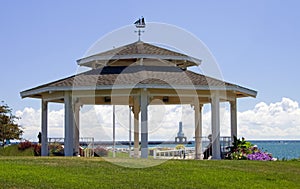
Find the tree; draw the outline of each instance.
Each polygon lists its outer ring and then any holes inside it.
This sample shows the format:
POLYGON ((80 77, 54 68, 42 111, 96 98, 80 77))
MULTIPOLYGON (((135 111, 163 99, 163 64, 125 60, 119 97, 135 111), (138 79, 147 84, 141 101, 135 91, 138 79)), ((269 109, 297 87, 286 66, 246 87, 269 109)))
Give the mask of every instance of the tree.
POLYGON ((16 122, 17 118, 18 120, 19 118, 12 114, 12 109, 2 101, 0 105, 0 140, 1 142, 2 140, 3 144, 7 141, 15 139, 21 139, 22 133, 23 135, 23 131, 21 128, 16 122))

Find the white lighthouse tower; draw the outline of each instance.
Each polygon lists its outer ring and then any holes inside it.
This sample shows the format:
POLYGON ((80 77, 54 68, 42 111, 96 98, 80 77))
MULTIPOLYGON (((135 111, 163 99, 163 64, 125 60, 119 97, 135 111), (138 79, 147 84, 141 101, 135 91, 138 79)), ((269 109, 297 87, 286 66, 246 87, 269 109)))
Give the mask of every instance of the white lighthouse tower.
POLYGON ((179 125, 179 130, 177 134, 177 137, 175 137, 175 143, 186 143, 187 141, 187 139, 184 135, 182 128, 182 123, 180 120, 179 125))

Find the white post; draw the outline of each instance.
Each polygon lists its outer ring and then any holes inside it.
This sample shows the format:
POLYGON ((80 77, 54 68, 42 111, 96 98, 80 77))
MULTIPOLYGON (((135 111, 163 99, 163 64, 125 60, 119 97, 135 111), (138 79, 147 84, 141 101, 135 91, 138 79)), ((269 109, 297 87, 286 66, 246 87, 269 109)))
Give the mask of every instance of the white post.
POLYGON ((42 132, 41 141, 42 146, 41 147, 41 156, 48 156, 49 152, 48 154, 48 102, 42 99, 41 110, 42 110, 41 117, 41 128, 42 132))
POLYGON ((194 105, 195 117, 195 159, 202 159, 202 138, 201 140, 202 134, 202 105, 199 105, 199 104, 198 100, 196 100, 194 105))
POLYGON ((199 147, 198 151, 199 149, 200 160, 203 160, 202 147, 202 111, 203 105, 201 105, 203 104, 199 105, 199 137, 200 135, 199 142, 199 147))
POLYGON ((200 120, 199 115, 200 117, 200 110, 199 112, 200 108, 199 105, 198 100, 196 101, 195 99, 194 106, 194 110, 195 116, 194 114, 195 128, 195 159, 200 159, 200 149, 199 151, 200 143, 199 141, 200 137, 200 120))
POLYGON ((64 146, 64 150, 65 156, 73 156, 73 144, 74 122, 74 117, 72 101, 72 97, 70 92, 65 92, 64 102, 65 104, 65 133, 64 146))
POLYGON ((113 105, 113 158, 117 157, 116 156, 115 151, 115 105, 113 105))
POLYGON ((74 126, 75 124, 74 131, 74 141, 73 145, 74 151, 74 155, 79 155, 79 135, 80 119, 80 105, 77 103, 76 102, 74 109, 75 122, 74 126))
POLYGON ((137 158, 139 157, 139 114, 140 110, 139 99, 138 97, 134 97, 134 104, 133 108, 134 118, 134 157, 137 158))
POLYGON ((231 119, 231 139, 232 143, 234 141, 234 137, 237 137, 237 111, 236 98, 234 101, 230 101, 230 105, 231 119))
POLYGON ((129 105, 129 157, 131 157, 131 140, 132 142, 131 135, 131 108, 129 105))
POLYGON ((148 110, 147 112, 148 104, 148 98, 147 91, 146 89, 142 89, 141 92, 141 157, 144 158, 148 158, 148 110))
POLYGON ((212 121, 212 158, 215 159, 221 159, 220 139, 220 107, 219 96, 217 92, 213 92, 212 95, 211 103, 212 121))

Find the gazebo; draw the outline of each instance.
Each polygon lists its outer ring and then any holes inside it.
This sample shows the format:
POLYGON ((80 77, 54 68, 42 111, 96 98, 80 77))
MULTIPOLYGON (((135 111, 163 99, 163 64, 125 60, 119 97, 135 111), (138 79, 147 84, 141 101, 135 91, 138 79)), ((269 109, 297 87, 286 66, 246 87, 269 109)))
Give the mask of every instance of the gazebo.
POLYGON ((47 138, 48 104, 50 102, 64 104, 65 114, 64 123, 65 137, 64 142, 65 156, 72 156, 78 154, 79 144, 79 121, 80 107, 83 105, 126 105, 130 106, 134 115, 134 157, 139 157, 139 152, 142 158, 148 158, 148 105, 156 105, 189 104, 193 106, 195 119, 195 159, 200 159, 202 151, 202 106, 205 104, 211 104, 212 130, 212 159, 221 159, 220 144, 220 102, 229 102, 231 115, 231 137, 237 136, 237 99, 245 97, 256 97, 257 92, 253 90, 193 72, 187 69, 189 66, 197 66, 201 64, 201 60, 164 48, 138 40, 137 42, 116 48, 77 60, 78 65, 91 68, 88 71, 52 82, 27 90, 21 92, 21 98, 36 98, 41 99, 41 118, 42 143, 41 156, 48 156, 48 142, 47 138), (139 135, 141 135, 141 153, 139 150, 139 135), (141 114, 141 120, 139 120, 139 114, 141 114))

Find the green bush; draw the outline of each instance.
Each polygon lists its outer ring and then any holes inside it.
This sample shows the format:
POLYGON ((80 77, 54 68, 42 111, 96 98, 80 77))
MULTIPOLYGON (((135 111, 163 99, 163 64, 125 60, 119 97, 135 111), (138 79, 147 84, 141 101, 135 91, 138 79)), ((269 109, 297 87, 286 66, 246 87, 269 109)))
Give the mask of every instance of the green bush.
POLYGON ((177 145, 175 148, 176 150, 185 149, 185 146, 181 144, 177 145))
POLYGON ((59 143, 55 142, 56 143, 51 143, 49 146, 49 151, 50 155, 59 156, 63 156, 64 154, 64 150, 63 146, 59 143))
POLYGON ((229 147, 230 148, 230 152, 226 155, 225 159, 238 160, 253 160, 266 161, 273 160, 272 155, 268 153, 260 151, 257 146, 254 145, 249 142, 247 142, 243 137, 242 140, 235 138, 234 136, 234 139, 233 146, 229 147))

